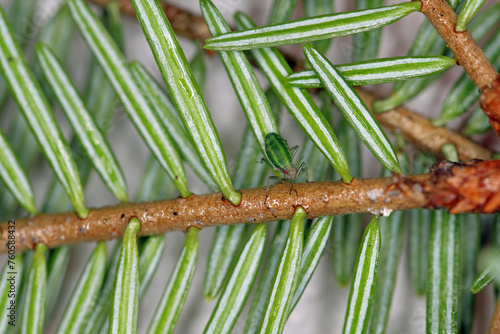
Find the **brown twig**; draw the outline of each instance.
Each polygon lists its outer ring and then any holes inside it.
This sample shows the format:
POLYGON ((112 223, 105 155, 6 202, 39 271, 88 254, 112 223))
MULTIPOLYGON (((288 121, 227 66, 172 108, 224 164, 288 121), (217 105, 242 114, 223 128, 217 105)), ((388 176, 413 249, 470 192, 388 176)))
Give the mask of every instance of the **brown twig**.
MULTIPOLYGON (((192 14, 184 10, 160 1, 160 3, 175 32, 181 36, 204 43, 206 39, 211 37, 210 33, 203 18, 197 15, 192 14)), ((136 18, 136 15, 130 0, 118 0, 119 6, 122 13, 136 18)), ((105 5, 112 0, 88 0, 101 6, 105 5)))
MULTIPOLYGON (((167 201, 120 205, 92 210, 86 219, 79 219, 74 213, 56 214, 42 214, 35 217, 15 221, 15 246, 18 252, 33 248, 38 243, 44 243, 50 248, 72 243, 105 240, 121 237, 130 218, 138 217, 142 224, 140 235, 160 234, 173 230, 186 230, 189 226, 204 227, 227 224, 264 222, 291 218, 296 207, 300 206, 306 210, 308 217, 313 217, 361 212, 379 215, 389 213, 394 210, 405 210, 415 208, 428 208, 445 207, 452 213, 467 212, 490 213, 500 210, 500 161, 477 162, 466 164, 442 163, 426 174, 412 176, 361 180, 354 179, 349 185, 341 182, 322 182, 295 184, 292 191, 289 184, 279 184, 268 189, 262 188, 241 190, 242 198, 240 205, 234 206, 220 194, 197 195, 167 201)), ((9 237, 9 222, 5 222, 0 225, 0 252, 5 252, 9 237)))
POLYGON ((500 334, 500 299, 499 299, 490 323, 487 334, 500 334))
MULTIPOLYGON (((444 158, 440 149, 444 144, 451 143, 456 147, 460 161, 466 161, 474 159, 486 160, 491 158, 492 152, 489 150, 473 142, 467 138, 445 127, 436 127, 427 119, 402 107, 399 107, 384 113, 373 113, 375 117, 385 128, 394 133, 399 133, 409 142, 413 143, 425 152, 428 152, 440 159, 444 158)), ((372 105, 375 100, 380 99, 380 97, 361 88, 356 88, 356 90, 365 103, 372 109, 372 105)))
POLYGON ((420 0, 422 4, 422 13, 426 15, 429 20, 453 52, 458 62, 465 70, 481 92, 480 103, 481 107, 490 120, 490 124, 500 136, 500 76, 493 66, 489 61, 468 31, 460 32, 455 31, 457 16, 453 10, 445 0, 420 0))

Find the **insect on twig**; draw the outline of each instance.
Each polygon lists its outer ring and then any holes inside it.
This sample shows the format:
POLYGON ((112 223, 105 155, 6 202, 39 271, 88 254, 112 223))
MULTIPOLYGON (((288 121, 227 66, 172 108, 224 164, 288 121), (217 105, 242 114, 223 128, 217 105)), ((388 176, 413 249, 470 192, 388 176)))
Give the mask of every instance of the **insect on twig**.
POLYGON ((291 150, 286 141, 279 135, 275 133, 270 133, 266 135, 265 142, 265 149, 267 157, 262 158, 261 162, 264 162, 272 168, 276 172, 280 174, 280 176, 271 176, 267 179, 266 188, 268 188, 269 179, 274 179, 280 182, 287 180, 291 181, 292 185, 290 192, 293 190, 293 184, 295 179, 305 172, 306 172, 306 182, 308 182, 307 165, 305 162, 300 163, 303 157, 298 161, 299 167, 297 168, 293 161, 293 159, 299 148, 299 146, 294 146, 291 150))

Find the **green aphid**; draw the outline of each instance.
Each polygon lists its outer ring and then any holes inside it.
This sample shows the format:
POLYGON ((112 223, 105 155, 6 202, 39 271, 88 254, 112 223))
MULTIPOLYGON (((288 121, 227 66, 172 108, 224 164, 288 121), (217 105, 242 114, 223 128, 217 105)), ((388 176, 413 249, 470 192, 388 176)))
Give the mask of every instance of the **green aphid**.
MULTIPOLYGON (((299 165, 298 169, 292 161, 300 146, 296 146, 290 149, 286 141, 279 135, 275 133, 270 133, 266 135, 265 142, 265 149, 267 157, 262 158, 261 162, 264 162, 272 168, 276 172, 280 172, 280 177, 276 176, 271 176, 267 179, 273 179, 281 181, 288 180, 292 182, 302 174, 307 171, 308 168, 305 162, 300 163, 302 158, 298 161, 299 165)), ((306 182, 308 182, 307 172, 306 174, 306 182)))

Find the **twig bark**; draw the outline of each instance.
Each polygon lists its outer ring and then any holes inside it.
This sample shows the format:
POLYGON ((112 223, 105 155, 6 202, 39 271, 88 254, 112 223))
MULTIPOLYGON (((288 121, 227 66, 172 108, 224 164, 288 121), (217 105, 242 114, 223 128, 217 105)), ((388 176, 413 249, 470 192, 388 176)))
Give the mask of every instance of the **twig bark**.
MULTIPOLYGON (((200 228, 225 224, 265 222, 291 218, 296 207, 300 206, 305 209, 309 218, 321 216, 356 213, 360 212, 380 215, 387 214, 394 210, 404 210, 416 208, 446 208, 452 213, 468 212, 491 213, 500 210, 500 161, 476 162, 465 164, 457 164, 445 162, 438 165, 427 174, 387 178, 360 180, 354 179, 349 185, 341 182, 320 182, 295 184, 291 190, 290 184, 279 184, 268 189, 262 188, 241 190, 242 198, 240 205, 234 206, 220 194, 198 195, 166 201, 121 205, 92 210, 86 219, 79 219, 74 213, 54 214, 42 214, 35 217, 15 221, 15 245, 18 252, 33 249, 37 243, 43 243, 50 248, 72 243, 106 240, 121 237, 128 222, 132 217, 137 217, 141 222, 140 235, 160 234, 173 230, 185 230, 192 225, 200 228)), ((10 233, 9 222, 0 223, 0 252, 6 252, 10 233)))
POLYGON ((420 0, 422 4, 421 12, 426 15, 429 20, 453 52, 459 65, 463 66, 465 70, 481 92, 480 103, 481 107, 490 120, 490 124, 500 136, 500 76, 493 66, 489 61, 468 31, 460 32, 455 31, 457 16, 453 10, 445 0, 420 0))
MULTIPOLYGON (((444 144, 451 143, 456 147, 460 161, 466 161, 474 159, 486 160, 491 158, 492 152, 456 132, 444 127, 436 127, 427 119, 402 107, 399 107, 384 113, 373 113, 378 122, 385 128, 394 133, 400 133, 407 141, 412 143, 424 151, 430 153, 439 159, 443 159, 441 148, 444 144)), ((375 100, 380 99, 380 97, 361 88, 356 88, 357 92, 370 109, 373 111, 372 105, 375 100)))
MULTIPOLYGON (((175 32, 181 36, 204 43, 206 39, 211 37, 210 33, 203 18, 197 15, 192 14, 184 10, 160 1, 160 3, 175 32)), ((121 12, 129 16, 136 17, 136 15, 130 0, 118 0, 119 5, 121 12)), ((112 0, 88 0, 101 6, 105 5, 112 0)))
POLYGON ((500 334, 500 299, 499 299, 492 318, 490 324, 487 334, 500 334))

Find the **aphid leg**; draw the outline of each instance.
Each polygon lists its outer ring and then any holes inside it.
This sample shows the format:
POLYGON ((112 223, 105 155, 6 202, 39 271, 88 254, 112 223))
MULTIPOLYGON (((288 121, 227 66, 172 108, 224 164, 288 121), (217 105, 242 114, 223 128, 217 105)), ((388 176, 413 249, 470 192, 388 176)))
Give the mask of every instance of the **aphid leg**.
POLYGON ((305 172, 306 173, 305 175, 306 179, 306 183, 309 182, 308 177, 308 167, 306 163, 304 162, 302 162, 299 167, 297 171, 297 177, 298 177, 303 173, 305 172))
POLYGON ((294 157, 297 152, 299 148, 299 145, 292 147, 291 150, 291 154, 292 158, 294 157))
POLYGON ((293 188, 294 182, 293 178, 291 181, 291 186, 289 194, 290 194, 290 196, 293 189, 296 193, 298 196, 298 194, 297 190, 293 188))
POLYGON ((269 176, 267 179, 266 184, 266 193, 269 189, 269 180, 281 180, 278 176, 272 175, 273 176, 269 176))
POLYGON ((260 162, 261 163, 265 162, 267 165, 273 169, 274 169, 274 167, 267 158, 263 157, 260 162))

